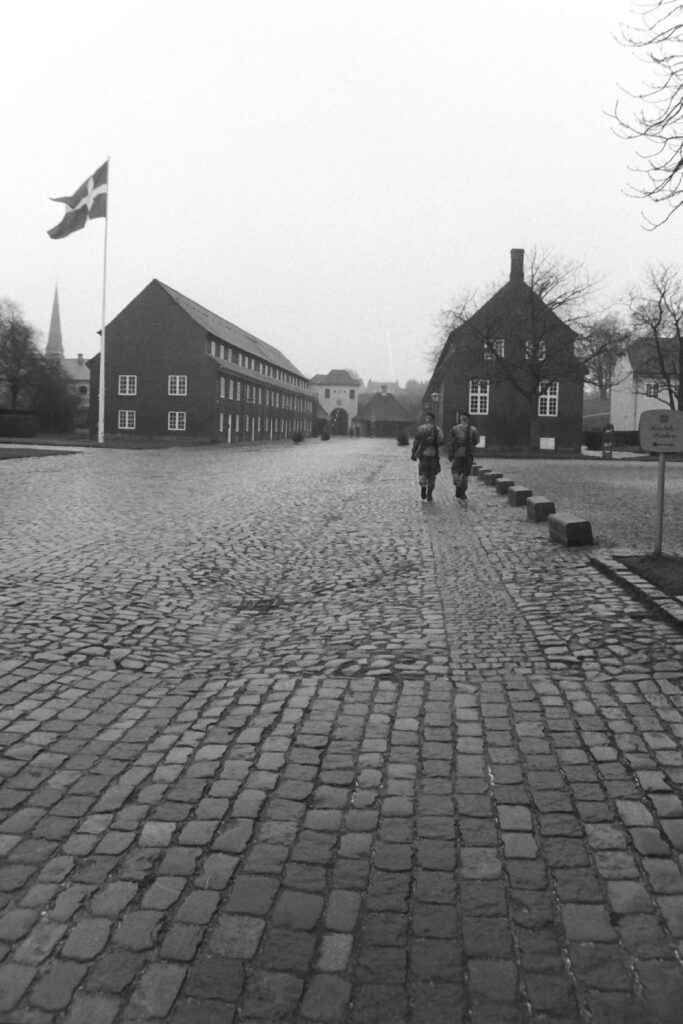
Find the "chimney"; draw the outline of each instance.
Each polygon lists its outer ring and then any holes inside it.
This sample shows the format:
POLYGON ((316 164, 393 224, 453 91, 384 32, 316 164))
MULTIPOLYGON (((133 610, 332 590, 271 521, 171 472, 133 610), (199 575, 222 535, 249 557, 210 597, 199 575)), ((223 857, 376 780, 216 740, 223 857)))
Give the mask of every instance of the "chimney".
POLYGON ((524 249, 511 249, 510 253, 511 257, 511 262, 510 281, 513 283, 524 283, 524 249))
POLYGON ((78 353, 77 358, 77 359, 79 366, 83 364, 83 357, 82 353, 78 353))

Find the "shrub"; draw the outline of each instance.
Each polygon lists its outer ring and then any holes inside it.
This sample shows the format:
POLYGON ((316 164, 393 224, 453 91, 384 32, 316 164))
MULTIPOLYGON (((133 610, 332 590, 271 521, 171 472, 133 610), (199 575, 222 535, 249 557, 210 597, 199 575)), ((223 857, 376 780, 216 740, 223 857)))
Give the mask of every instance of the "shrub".
POLYGON ((304 439, 303 432, 299 431, 295 431, 292 435, 292 439, 293 443, 298 444, 303 443, 304 439))
POLYGON ((38 422, 36 416, 17 413, 0 413, 0 436, 11 437, 34 437, 38 430, 38 422))
POLYGON ((397 440, 397 444, 400 446, 406 446, 409 444, 409 440, 408 436, 404 433, 398 435, 397 440))
POLYGON ((328 441, 330 438, 330 433, 326 430, 321 433, 321 440, 324 441, 328 441))

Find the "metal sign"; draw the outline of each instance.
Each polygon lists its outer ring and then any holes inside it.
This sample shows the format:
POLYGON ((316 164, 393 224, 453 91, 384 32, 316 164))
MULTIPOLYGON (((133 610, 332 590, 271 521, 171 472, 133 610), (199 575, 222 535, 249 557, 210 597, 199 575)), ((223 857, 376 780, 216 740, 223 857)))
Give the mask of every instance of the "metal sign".
POLYGON ((683 453, 683 411, 665 410, 648 410, 641 414, 639 422, 639 441, 641 450, 654 453, 683 453))

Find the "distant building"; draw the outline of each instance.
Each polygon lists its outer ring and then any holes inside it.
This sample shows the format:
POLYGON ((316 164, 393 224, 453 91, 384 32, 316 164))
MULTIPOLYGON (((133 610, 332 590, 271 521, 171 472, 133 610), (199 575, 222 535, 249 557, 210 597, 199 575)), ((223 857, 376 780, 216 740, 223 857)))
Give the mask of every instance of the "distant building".
POLYGON ((379 392, 369 397, 363 396, 360 401, 360 405, 356 420, 359 425, 364 436, 379 437, 397 437, 410 434, 415 426, 413 417, 400 403, 396 397, 388 392, 385 387, 379 392))
POLYGON ((524 280, 524 250, 512 249, 510 280, 467 320, 450 333, 425 391, 423 406, 435 411, 440 426, 446 431, 466 412, 480 433, 482 446, 493 450, 540 449, 576 452, 581 450, 582 430, 583 375, 581 364, 574 352, 576 335, 524 280))
POLYGON ((56 286, 54 297, 45 355, 51 358, 58 359, 64 369, 73 381, 78 395, 79 403, 75 426, 85 427, 88 425, 90 401, 90 372, 86 361, 80 352, 76 358, 65 358, 62 337, 58 291, 56 286))
MULTIPOLYGON (((155 279, 105 327, 105 435, 155 437, 177 442, 185 440, 224 442, 266 441, 289 437, 296 432, 310 437, 314 403, 306 379, 282 352, 155 279)), ((88 361, 92 395, 91 430, 95 433, 98 417, 99 373, 100 355, 88 361)))
POLYGON ((644 338, 633 341, 616 363, 614 374, 614 382, 611 389, 610 418, 616 431, 638 431, 641 412, 670 408, 670 388, 676 402, 680 402, 681 376, 681 351, 677 339, 660 339, 659 344, 653 339, 644 338))
POLYGON ((396 395, 400 392, 399 380, 394 381, 378 380, 368 380, 366 384, 361 386, 361 394, 368 394, 373 395, 384 392, 396 395))
POLYGON ((362 381, 353 377, 347 370, 332 370, 328 373, 314 375, 310 381, 310 387, 320 405, 326 411, 330 432, 344 435, 349 433, 352 423, 356 418, 358 410, 359 389, 362 381))

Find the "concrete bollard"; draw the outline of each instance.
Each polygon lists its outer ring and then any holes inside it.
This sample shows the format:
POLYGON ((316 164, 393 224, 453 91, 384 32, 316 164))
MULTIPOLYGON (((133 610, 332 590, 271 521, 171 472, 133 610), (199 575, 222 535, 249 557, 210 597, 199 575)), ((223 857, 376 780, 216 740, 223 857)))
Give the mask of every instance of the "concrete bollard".
POLYGON ((486 486, 493 486, 497 480, 503 477, 503 474, 499 472, 489 471, 483 475, 483 481, 486 486))
POLYGON ((528 520, 535 522, 545 521, 550 515, 556 512, 555 503, 552 501, 542 496, 532 496, 527 498, 526 502, 527 516, 528 520))
POLYGON ((532 491, 526 487, 514 485, 509 487, 507 493, 508 503, 514 507, 520 507, 525 506, 527 498, 532 496, 532 491))
POLYGON ((510 487, 514 485, 514 481, 505 477, 501 477, 495 481, 495 487, 497 494, 502 495, 506 495, 510 487))
POLYGON ((590 522, 575 516, 559 514, 551 514, 548 518, 549 534, 550 540, 568 546, 593 545, 592 531, 590 522))

